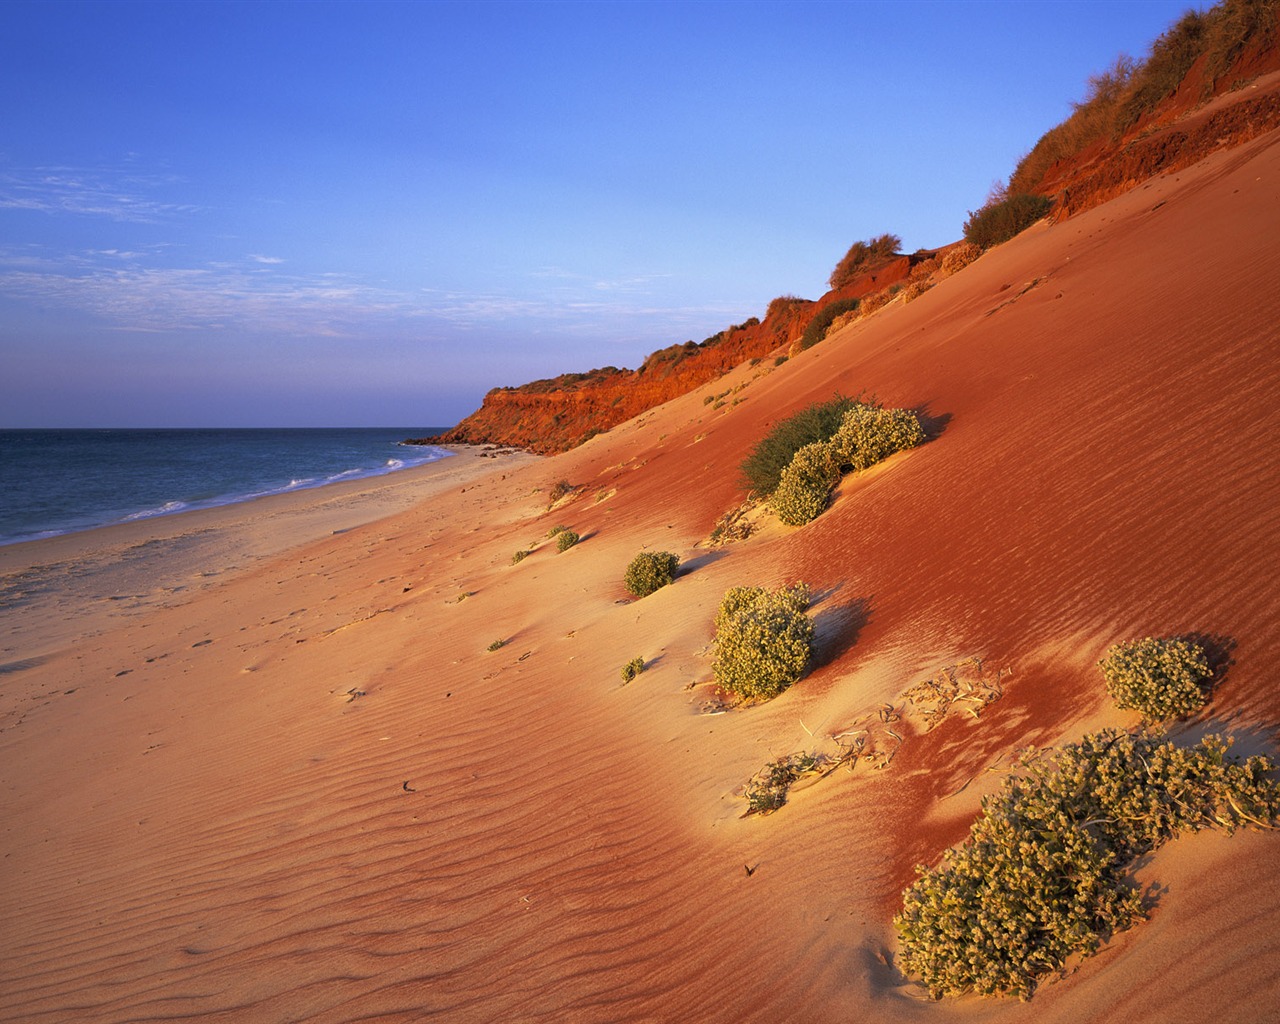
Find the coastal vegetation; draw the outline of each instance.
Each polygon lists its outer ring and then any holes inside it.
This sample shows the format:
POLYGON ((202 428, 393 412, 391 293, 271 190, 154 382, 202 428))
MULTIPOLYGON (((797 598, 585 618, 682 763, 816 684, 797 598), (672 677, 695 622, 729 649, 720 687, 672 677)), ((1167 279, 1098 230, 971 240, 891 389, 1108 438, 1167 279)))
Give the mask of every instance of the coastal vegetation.
POLYGON ((1147 57, 1140 61, 1121 55, 1109 69, 1090 77, 1084 100, 1074 103, 1072 115, 1044 134, 1016 167, 1009 180, 1009 195, 1041 192, 1053 165, 1073 159, 1095 144, 1113 142, 1159 110, 1187 82, 1193 103, 1210 97, 1249 46, 1262 48, 1271 45, 1276 35, 1277 5, 1275 0, 1223 0, 1205 12, 1190 10, 1151 44, 1147 57), (1197 62, 1200 66, 1199 81, 1188 81, 1197 62))
POLYGON ((744 792, 748 807, 746 814, 769 814, 785 805, 789 789, 805 775, 821 773, 830 767, 831 759, 820 753, 800 753, 784 756, 771 762, 746 784, 744 792))
POLYGON ((1161 722, 1185 717, 1199 710, 1208 700, 1203 686, 1211 674, 1205 651, 1198 645, 1184 639, 1148 637, 1111 646, 1099 664, 1109 693, 1119 708, 1138 710, 1148 722, 1161 722))
POLYGON ((832 399, 803 408, 777 423, 770 432, 754 446, 741 465, 743 480, 748 489, 760 497, 768 497, 778 488, 782 473, 800 448, 808 444, 828 441, 840 426, 845 413, 856 404, 856 400, 837 394, 832 399))
POLYGON ((808 587, 802 582, 790 587, 773 590, 752 586, 734 587, 725 594, 715 619, 715 644, 717 657, 714 668, 715 681, 724 689, 745 700, 767 700, 779 695, 799 679, 809 662, 814 634, 813 622, 806 613, 810 598, 808 587))
POLYGON ((645 671, 645 664, 644 659, 640 657, 636 657, 623 666, 621 673, 621 677, 624 685, 629 683, 634 680, 637 676, 645 671))
POLYGON ((1053 202, 1046 196, 1029 193, 1006 194, 999 190, 979 210, 971 212, 963 227, 964 240, 981 249, 986 249, 1009 240, 1048 214, 1053 202))
POLYGON ((824 306, 810 321, 796 346, 796 351, 804 351, 822 341, 829 332, 836 319, 857 309, 860 301, 858 298, 846 298, 833 301, 824 306))
POLYGON ((886 233, 864 241, 855 241, 833 270, 829 278, 829 286, 834 292, 850 284, 861 274, 894 258, 902 244, 901 238, 893 234, 886 233))
POLYGON ((827 441, 814 441, 799 448, 782 472, 770 500, 771 507, 784 523, 794 526, 804 525, 825 511, 831 491, 839 481, 843 470, 862 471, 895 453, 919 445, 925 437, 917 416, 906 410, 883 408, 876 404, 855 401, 844 413, 839 425, 827 441))
POLYGON ((566 479, 561 479, 551 488, 549 496, 549 507, 554 505, 575 492, 576 488, 566 479))
POLYGON ((830 493, 840 479, 840 472, 831 443, 819 441, 802 446, 781 473, 778 486, 770 498, 770 506, 781 521, 792 526, 798 526, 813 520, 825 510, 830 493))
POLYGON ((1258 755, 1242 761, 1228 753, 1230 742, 1211 735, 1186 750, 1161 735, 1104 730, 1056 750, 1029 755, 996 796, 987 798, 966 842, 948 851, 936 867, 918 866, 918 879, 904 893, 902 910, 894 922, 900 934, 902 970, 920 977, 934 998, 971 991, 1030 998, 1040 978, 1061 969, 1071 954, 1091 955, 1113 933, 1123 930, 1146 916, 1141 892, 1129 883, 1128 871, 1134 860, 1184 833, 1217 826, 1231 832, 1244 825, 1269 827, 1280 814, 1280 785, 1271 777, 1272 761, 1258 755))
POLYGON ((642 598, 673 582, 679 565, 679 557, 673 553, 664 551, 651 552, 645 551, 636 555, 627 568, 624 575, 624 585, 628 593, 638 598, 642 598))

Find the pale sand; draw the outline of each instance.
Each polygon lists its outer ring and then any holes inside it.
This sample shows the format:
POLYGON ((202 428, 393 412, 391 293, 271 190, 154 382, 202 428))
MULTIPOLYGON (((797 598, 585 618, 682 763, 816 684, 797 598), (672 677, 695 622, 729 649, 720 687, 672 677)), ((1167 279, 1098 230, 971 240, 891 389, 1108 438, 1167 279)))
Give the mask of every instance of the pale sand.
MULTIPOLYGON (((1280 716, 1275 467, 1280 151, 1272 134, 1056 226, 1039 226, 908 305, 889 308, 775 369, 769 359, 621 426, 563 457, 484 465, 395 515, 333 536, 331 523, 272 555, 262 505, 229 532, 212 567, 238 566, 183 592, 126 585, 135 615, 106 588, 45 638, 75 573, 5 613, 0 711, 0 793, 4 808, 0 935, 0 1019, 8 1021, 796 1021, 1270 1021, 1280 1001, 1280 842, 1273 834, 1203 835, 1167 846, 1138 870, 1155 903, 1151 917, 1026 1003, 971 998, 931 1004, 894 970, 893 913, 914 866, 959 840, 1016 749, 1135 720, 1109 705, 1094 663, 1112 641, 1195 629, 1231 641, 1233 661, 1198 728, 1230 727, 1250 749, 1272 749, 1280 716), (717 517, 740 499, 736 466, 772 420, 837 389, 927 410, 936 439, 841 487, 832 507, 816 522, 713 551, 704 543, 717 517), (892 763, 833 774, 768 818, 742 819, 741 784, 770 758, 831 743, 920 679, 973 654, 1007 670, 1004 696, 977 721, 959 714, 929 734, 908 708, 892 763), (712 616, 729 585, 798 580, 814 587, 820 648, 811 674, 770 705, 709 716, 712 616), (621 587, 625 564, 644 546, 677 552, 687 571, 671 586, 637 603, 621 587), (559 555, 545 533, 558 522, 580 531, 582 543, 559 555), (548 512, 547 490, 562 477, 582 486, 575 498, 548 512), (741 383, 740 402, 714 412, 702 398, 741 383), (649 670, 623 687, 620 666, 639 655, 649 670)), ((187 579, 205 568, 169 555, 148 560, 144 582, 187 579)), ((55 563, 115 557, 141 540, 107 541, 105 531, 55 563)))
POLYGON ((102 628, 99 620, 140 613, 155 606, 187 600, 207 585, 295 546, 370 523, 428 501, 444 491, 462 487, 500 465, 503 470, 531 459, 523 453, 464 446, 445 446, 452 454, 438 461, 387 475, 264 497, 248 502, 145 519, 100 529, 0 547, 0 606, 10 612, 22 607, 24 615, 7 615, 0 626, 0 672, 12 657, 36 658, 64 645, 71 639, 102 628))

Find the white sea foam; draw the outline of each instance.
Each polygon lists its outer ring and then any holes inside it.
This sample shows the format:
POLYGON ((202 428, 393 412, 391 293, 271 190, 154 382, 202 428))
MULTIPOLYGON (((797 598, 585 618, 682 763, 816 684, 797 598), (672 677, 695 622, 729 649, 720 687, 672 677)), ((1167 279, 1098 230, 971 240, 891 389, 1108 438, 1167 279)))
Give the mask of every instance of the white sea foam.
POLYGON ((188 503, 180 501, 169 501, 158 507, 138 511, 125 516, 124 520, 129 521, 166 515, 181 511, 189 507, 188 503))

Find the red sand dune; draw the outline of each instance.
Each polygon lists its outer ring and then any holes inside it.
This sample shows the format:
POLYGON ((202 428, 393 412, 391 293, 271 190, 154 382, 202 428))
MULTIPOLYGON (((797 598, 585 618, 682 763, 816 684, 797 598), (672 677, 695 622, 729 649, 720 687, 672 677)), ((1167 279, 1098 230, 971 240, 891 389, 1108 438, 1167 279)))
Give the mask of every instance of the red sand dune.
POLYGON ((1138 868, 1156 901, 1150 917, 1027 1003, 970 998, 933 1003, 895 971, 892 917, 913 867, 959 839, 1016 749, 1136 721, 1107 701, 1095 664, 1109 643, 1139 635, 1193 631, 1216 637, 1233 659, 1194 731, 1229 728, 1246 751, 1272 749, 1280 720, 1277 552, 1280 136, 1274 131, 1066 221, 1034 228, 907 305, 891 305, 781 366, 747 366, 552 459, 496 464, 416 508, 244 567, 194 592, 115 602, 35 547, 4 581, 30 591, 6 621, 0 696, 0 787, 4 808, 0 1019, 7 1021, 972 1021, 1273 1021, 1280 1002, 1280 842, 1273 834, 1201 835, 1168 845, 1138 868), (865 389, 930 417, 932 441, 842 485, 831 508, 812 524, 712 550, 705 542, 718 516, 741 500, 737 464, 774 420, 811 401, 865 389), (820 745, 917 681, 973 655, 1009 671, 1004 696, 977 721, 955 718, 927 735, 907 717, 898 754, 884 771, 836 772, 768 818, 743 819, 738 787, 770 758, 820 745), (709 716, 712 615, 728 586, 803 580, 817 593, 818 666, 766 706, 709 716), (623 567, 644 546, 678 552, 688 569, 672 586, 636 603, 621 588, 623 567), (70 615, 82 625, 75 643, 36 653, 27 638, 70 615), (559 522, 584 539, 562 555, 543 536, 559 522), (547 489, 563 477, 582 489, 550 512, 547 489), (702 398, 739 383, 741 403, 713 411, 702 398), (618 672, 635 655, 651 667, 627 687, 618 672))

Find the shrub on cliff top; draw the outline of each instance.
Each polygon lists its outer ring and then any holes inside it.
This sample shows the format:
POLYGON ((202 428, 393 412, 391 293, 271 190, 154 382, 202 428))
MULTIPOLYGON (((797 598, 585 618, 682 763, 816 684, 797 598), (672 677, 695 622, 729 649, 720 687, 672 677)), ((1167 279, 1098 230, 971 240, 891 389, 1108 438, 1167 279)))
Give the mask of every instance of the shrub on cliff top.
POLYGON ((886 234, 864 241, 856 241, 832 271, 829 280, 829 285, 832 290, 836 290, 848 284, 862 272, 888 260, 895 256, 902 244, 900 237, 893 234, 886 234))
POLYGON ((673 582, 679 563, 679 557, 673 553, 664 551, 654 552, 645 551, 636 555, 627 568, 624 575, 624 585, 627 591, 634 596, 642 598, 673 582))
POLYGON ((1048 214, 1053 202, 1047 197, 1035 194, 1021 193, 984 205, 980 210, 971 212, 963 227, 964 238, 971 243, 985 249, 1009 240, 1048 214))
POLYGON ((770 699, 783 692, 799 678, 808 663, 814 632, 813 623, 805 613, 809 603, 808 587, 803 583, 771 592, 758 587, 735 587, 726 593, 715 620, 717 659, 714 668, 716 683, 745 699, 770 699))
POLYGON ((1203 707, 1207 698, 1201 686, 1211 674, 1205 652, 1197 645, 1181 639, 1149 637, 1112 646, 1100 664, 1108 690, 1118 707, 1139 710, 1148 721, 1158 722, 1185 717, 1203 707))
POLYGON ((743 479, 748 488, 763 497, 769 496, 777 489, 782 472, 800 448, 807 444, 828 441, 839 427, 846 411, 854 406, 855 400, 836 394, 831 400, 806 407, 774 425, 770 433, 758 442, 740 466, 743 479))
POLYGON ((1126 883, 1125 873, 1133 860, 1185 832, 1222 824, 1229 833, 1246 824, 1270 827, 1280 813, 1280 787, 1269 775, 1274 767, 1265 757, 1235 758, 1227 754, 1230 743, 1211 735, 1190 749, 1180 749, 1159 735, 1135 735, 1106 730, 1034 760, 1023 759, 1021 775, 1009 779, 998 793, 983 800, 983 810, 964 844, 947 851, 938 867, 917 866, 919 877, 904 893, 902 912, 893 920, 901 938, 903 971, 920 976, 934 998, 973 990, 980 994, 1013 993, 1029 999, 1040 977, 1061 969, 1070 955, 1095 953, 1108 934, 1124 929, 1145 916, 1140 892, 1126 883))

